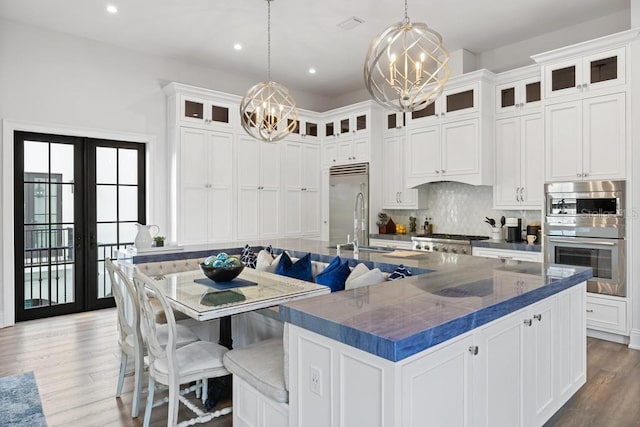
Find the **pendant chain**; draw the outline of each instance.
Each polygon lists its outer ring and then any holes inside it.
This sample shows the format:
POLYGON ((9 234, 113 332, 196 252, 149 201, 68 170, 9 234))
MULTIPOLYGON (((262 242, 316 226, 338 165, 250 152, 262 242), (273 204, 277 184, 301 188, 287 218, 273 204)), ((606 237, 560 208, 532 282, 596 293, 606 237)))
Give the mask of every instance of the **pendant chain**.
POLYGON ((404 22, 405 24, 409 23, 408 10, 408 0, 405 0, 405 13, 404 22))
POLYGON ((271 79, 271 23, 270 6, 271 0, 267 0, 268 8, 268 80, 270 83, 271 79))

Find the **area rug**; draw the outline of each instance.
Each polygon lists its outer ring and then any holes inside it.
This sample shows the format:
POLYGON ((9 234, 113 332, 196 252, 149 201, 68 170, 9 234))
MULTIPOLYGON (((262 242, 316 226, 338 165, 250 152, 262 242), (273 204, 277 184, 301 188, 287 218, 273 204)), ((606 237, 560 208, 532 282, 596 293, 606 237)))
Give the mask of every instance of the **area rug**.
POLYGON ((3 377, 0 378, 0 426, 23 426, 38 427, 47 426, 46 420, 42 410, 41 402, 33 372, 27 372, 19 375, 3 377))

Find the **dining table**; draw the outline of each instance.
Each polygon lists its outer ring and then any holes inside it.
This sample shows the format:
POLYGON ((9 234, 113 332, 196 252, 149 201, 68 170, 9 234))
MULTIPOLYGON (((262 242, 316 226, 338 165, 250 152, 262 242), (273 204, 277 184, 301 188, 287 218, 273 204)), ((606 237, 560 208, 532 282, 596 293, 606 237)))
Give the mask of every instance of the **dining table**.
POLYGON ((281 304, 330 293, 329 287, 265 271, 245 268, 237 278, 229 282, 214 282, 206 277, 201 270, 196 270, 167 274, 155 278, 155 284, 168 300, 172 308, 198 321, 220 319, 220 344, 232 349, 231 315, 277 306, 281 304))

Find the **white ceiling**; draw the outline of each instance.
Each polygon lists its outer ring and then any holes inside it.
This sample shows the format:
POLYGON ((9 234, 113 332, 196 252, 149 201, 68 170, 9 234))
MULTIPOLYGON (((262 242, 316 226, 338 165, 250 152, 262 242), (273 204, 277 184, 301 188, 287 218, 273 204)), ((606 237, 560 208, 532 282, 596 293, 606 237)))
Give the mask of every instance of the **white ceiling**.
MULTIPOLYGON (((266 79, 266 37, 267 3, 263 0, 0 0, 0 17, 19 22, 152 54, 177 59, 181 61, 254 77, 256 81, 266 79), (119 14, 111 15, 105 12, 106 4, 115 4, 119 9, 119 14), (244 46, 242 51, 232 50, 237 41, 244 46)), ((272 79, 290 87, 331 97, 362 88, 362 70, 365 54, 372 39, 389 25, 402 20, 404 11, 403 0, 274 0, 272 4, 272 79), (347 32, 336 25, 353 16, 363 19, 365 23, 347 32), (309 67, 317 68, 317 75, 308 74, 309 67)), ((629 9, 629 0, 409 0, 409 16, 413 22, 424 22, 442 34, 446 48, 451 51, 464 48, 476 54, 594 19, 629 9)))

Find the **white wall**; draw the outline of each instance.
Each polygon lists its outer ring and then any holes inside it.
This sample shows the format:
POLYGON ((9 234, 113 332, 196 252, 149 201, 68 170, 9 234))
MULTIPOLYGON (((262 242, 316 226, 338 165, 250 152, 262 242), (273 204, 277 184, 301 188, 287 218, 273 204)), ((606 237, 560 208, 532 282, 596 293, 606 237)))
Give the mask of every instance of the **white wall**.
MULTIPOLYGON (((165 172, 166 157, 166 98, 161 88, 169 82, 174 81, 226 92, 241 96, 257 82, 251 79, 119 48, 109 45, 36 28, 0 19, 0 119, 13 123, 27 123, 23 127, 35 128, 68 129, 70 134, 91 136, 104 135, 122 135, 120 139, 126 139, 127 135, 136 135, 135 141, 153 141, 154 147, 150 153, 150 187, 147 222, 158 224, 162 230, 168 230, 168 211, 167 200, 168 176, 165 172)), ((2 226, 0 242, 5 241, 5 232, 13 227, 5 221, 11 220, 12 204, 5 202, 12 187, 12 171, 3 166, 0 199, 2 226)), ((11 244, 5 243, 0 256, 0 291, 2 306, 11 295, 7 289, 13 286, 13 281, 7 272, 12 264, 11 244)), ((313 110, 325 110, 330 103, 329 99, 290 89, 299 106, 313 110)), ((2 146, 14 143, 10 135, 1 141, 2 146)), ((0 310, 0 327, 6 318, 11 316, 0 310)), ((3 165, 12 164, 11 159, 3 159, 3 165)))

